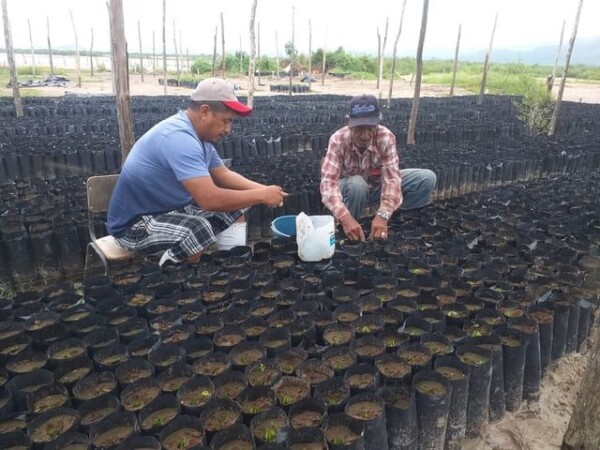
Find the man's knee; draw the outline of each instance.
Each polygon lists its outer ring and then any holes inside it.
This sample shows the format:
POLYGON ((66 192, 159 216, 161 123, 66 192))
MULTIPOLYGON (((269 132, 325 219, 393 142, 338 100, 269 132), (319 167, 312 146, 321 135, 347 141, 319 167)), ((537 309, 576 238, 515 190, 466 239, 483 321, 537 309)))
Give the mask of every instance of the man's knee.
POLYGON ((423 182, 424 186, 428 187, 431 191, 434 189, 437 183, 437 178, 436 174, 432 171, 428 169, 423 169, 422 172, 423 182))
POLYGON ((367 183, 362 176, 358 175, 347 177, 345 185, 345 193, 350 196, 367 195, 368 191, 369 191, 369 187, 367 183))

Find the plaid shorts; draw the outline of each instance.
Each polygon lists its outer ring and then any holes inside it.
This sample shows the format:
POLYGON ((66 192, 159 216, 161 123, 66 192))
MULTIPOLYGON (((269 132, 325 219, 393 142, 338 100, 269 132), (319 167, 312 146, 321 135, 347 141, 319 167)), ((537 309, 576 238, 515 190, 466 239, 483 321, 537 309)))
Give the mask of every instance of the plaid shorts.
POLYGON ((216 235, 227 229, 237 220, 247 212, 249 208, 227 213, 205 211, 194 205, 189 205, 183 209, 163 214, 141 216, 129 229, 125 235, 116 239, 117 243, 124 248, 132 252, 145 255, 153 254, 161 251, 170 250, 173 257, 180 261, 184 260, 188 257, 199 253, 217 241, 216 235))

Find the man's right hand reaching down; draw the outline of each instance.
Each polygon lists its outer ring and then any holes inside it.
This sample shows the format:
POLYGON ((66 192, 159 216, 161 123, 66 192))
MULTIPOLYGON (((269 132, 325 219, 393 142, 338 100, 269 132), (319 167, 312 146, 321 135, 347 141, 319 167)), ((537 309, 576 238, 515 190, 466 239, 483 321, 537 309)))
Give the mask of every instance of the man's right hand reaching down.
POLYGON ((355 218, 348 214, 348 216, 340 220, 345 234, 351 240, 356 240, 365 241, 365 236, 364 231, 362 227, 355 218))

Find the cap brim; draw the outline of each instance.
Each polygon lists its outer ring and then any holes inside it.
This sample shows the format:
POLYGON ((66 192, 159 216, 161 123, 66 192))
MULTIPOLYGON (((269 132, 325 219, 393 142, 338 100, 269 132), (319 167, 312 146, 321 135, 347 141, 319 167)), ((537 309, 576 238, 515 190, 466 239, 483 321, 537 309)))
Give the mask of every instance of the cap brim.
POLYGON ((223 101, 222 103, 229 108, 241 116, 246 116, 251 114, 252 110, 252 108, 238 101, 223 101))
POLYGON ((374 126, 378 125, 379 121, 379 117, 362 117, 354 118, 350 117, 348 121, 348 127, 351 128, 359 126, 374 126))

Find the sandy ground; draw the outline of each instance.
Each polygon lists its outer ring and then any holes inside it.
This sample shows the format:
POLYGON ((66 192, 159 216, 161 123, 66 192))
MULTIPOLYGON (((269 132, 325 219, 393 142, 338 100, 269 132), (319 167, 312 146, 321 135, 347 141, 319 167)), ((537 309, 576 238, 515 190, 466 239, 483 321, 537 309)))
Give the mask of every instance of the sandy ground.
MULTIPOLYGON (((578 353, 561 358, 558 362, 554 362, 543 380, 540 400, 534 403, 524 404, 517 413, 508 413, 503 420, 487 425, 483 435, 477 439, 466 441, 463 450, 559 450, 572 413, 583 374, 587 365, 587 356, 578 353)), ((312 84, 312 91, 316 94, 326 94, 353 95, 367 93, 379 96, 376 81, 335 79, 329 77, 322 86, 321 80, 312 84)), ((37 88, 34 95, 57 96, 68 94, 89 95, 108 94, 112 92, 110 74, 100 74, 93 78, 83 79, 83 88, 77 88, 72 80, 65 88, 37 88)), ((600 84, 588 84, 569 82, 566 86, 563 100, 600 104, 600 84)), ((163 95, 163 86, 158 84, 158 76, 146 75, 143 84, 140 77, 133 75, 130 80, 130 92, 132 96, 145 95, 163 95)), ((395 82, 393 97, 413 98, 413 87, 408 79, 400 79, 395 82)), ((260 86, 256 78, 256 96, 273 95, 268 88, 270 84, 287 84, 287 79, 272 79, 262 76, 260 86)), ((429 85, 422 85, 421 96, 438 97, 447 96, 449 91, 448 87, 429 85)), ((168 95, 189 95, 192 89, 168 87, 168 95)), ((241 87, 239 95, 247 95, 248 79, 230 79, 241 87)), ((388 85, 384 82, 380 98, 386 99, 388 94, 388 85)), ((473 95, 468 92, 457 90, 456 95, 473 95)), ((0 89, 6 95, 10 95, 10 90, 0 89)))
POLYGON ((556 362, 552 363, 542 382, 541 394, 538 402, 524 403, 516 413, 509 413, 500 421, 487 425, 481 438, 466 441, 463 446, 463 450, 560 450, 576 400, 583 374, 587 365, 587 356, 576 353, 562 358, 556 362))
MULTIPOLYGON (((359 95, 363 93, 372 94, 384 99, 388 97, 389 85, 385 79, 382 84, 381 96, 374 80, 340 79, 331 77, 327 77, 323 85, 320 78, 311 87, 313 94, 359 95)), ((88 76, 82 82, 82 87, 78 88, 74 80, 70 81, 66 87, 55 87, 31 88, 27 91, 34 91, 34 95, 51 96, 61 96, 67 94, 92 95, 97 94, 109 94, 113 91, 109 73, 101 73, 92 78, 88 76)), ((567 101, 590 103, 600 103, 600 84, 591 84, 581 83, 571 80, 566 83, 563 99, 567 101)), ((159 76, 150 75, 145 75, 143 83, 139 75, 131 75, 130 80, 130 92, 132 96, 143 95, 164 95, 163 86, 158 83, 159 76)), ((255 77, 255 96, 281 94, 270 92, 270 84, 287 84, 288 80, 284 78, 278 79, 267 77, 261 77, 260 82, 255 77)), ((394 80, 393 98, 412 98, 414 94, 414 87, 410 82, 410 77, 394 80)), ((445 86, 423 84, 421 88, 421 95, 425 97, 442 97, 449 95, 449 88, 445 86)), ((240 86, 239 95, 247 95, 248 81, 247 77, 242 79, 232 77, 230 81, 240 86)), ((189 95, 192 89, 184 88, 168 87, 168 95, 189 95)), ((455 89, 455 95, 472 95, 474 94, 461 89, 455 89)), ((0 89, 0 94, 11 95, 11 91, 7 89, 0 89)), ((558 92, 558 83, 553 91, 558 92)))

